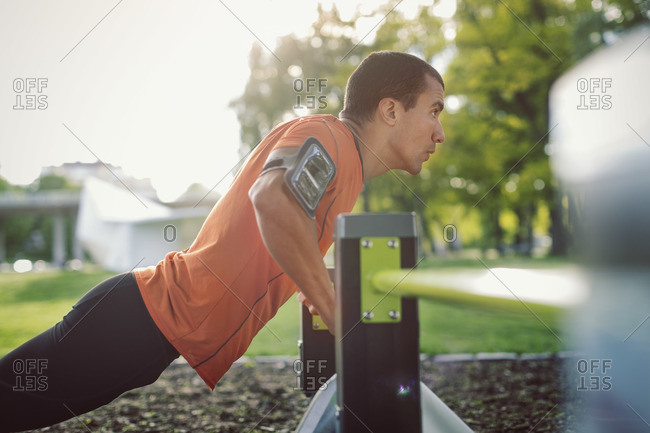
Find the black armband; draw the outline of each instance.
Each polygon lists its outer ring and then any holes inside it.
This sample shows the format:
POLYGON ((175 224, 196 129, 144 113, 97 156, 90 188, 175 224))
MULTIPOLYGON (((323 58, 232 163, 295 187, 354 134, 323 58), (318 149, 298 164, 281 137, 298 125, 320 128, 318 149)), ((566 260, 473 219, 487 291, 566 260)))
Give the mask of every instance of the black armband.
POLYGON ((289 189, 303 209, 311 218, 315 218, 315 211, 329 184, 336 174, 336 166, 328 153, 321 143, 314 137, 308 137, 295 154, 274 158, 265 163, 262 173, 277 169, 286 169, 284 179, 289 189))

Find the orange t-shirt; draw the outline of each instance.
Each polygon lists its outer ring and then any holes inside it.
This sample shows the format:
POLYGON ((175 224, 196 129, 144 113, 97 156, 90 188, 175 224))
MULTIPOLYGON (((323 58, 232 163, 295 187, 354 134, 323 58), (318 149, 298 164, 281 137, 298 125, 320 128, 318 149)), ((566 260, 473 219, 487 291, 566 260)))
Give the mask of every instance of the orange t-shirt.
POLYGON ((331 115, 314 115, 293 120, 278 126, 261 142, 235 177, 229 190, 213 208, 192 245, 182 252, 171 252, 155 266, 136 270, 135 274, 143 299, 155 323, 170 342, 197 372, 211 389, 239 357, 243 355, 255 335, 275 314, 280 306, 288 300, 296 290, 295 284, 287 277, 271 257, 262 241, 253 207, 247 194, 258 177, 271 151, 279 147, 300 146, 309 135, 317 138, 329 153, 337 167, 336 175, 329 185, 316 211, 316 222, 319 234, 319 248, 324 256, 333 241, 333 221, 337 214, 351 211, 362 188, 362 166, 359 153, 351 132, 341 121, 331 115))

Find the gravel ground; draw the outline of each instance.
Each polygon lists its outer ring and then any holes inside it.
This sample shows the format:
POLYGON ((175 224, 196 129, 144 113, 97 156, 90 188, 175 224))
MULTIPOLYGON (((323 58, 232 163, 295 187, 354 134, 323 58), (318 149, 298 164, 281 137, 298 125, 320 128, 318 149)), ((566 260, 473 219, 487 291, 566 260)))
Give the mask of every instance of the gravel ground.
MULTIPOLYGON (((193 370, 186 363, 173 363, 155 384, 125 394, 107 406, 54 426, 33 431, 70 433, 79 432, 226 432, 293 432, 309 402, 296 387, 298 383, 290 360, 271 362, 242 362, 235 364, 218 385, 214 392, 210 392, 193 370)), ((476 432, 574 432, 575 414, 580 402, 578 393, 563 393, 564 388, 574 389, 567 380, 563 367, 570 360, 555 358, 537 360, 513 360, 442 362, 424 359, 421 364, 421 379, 476 432)))

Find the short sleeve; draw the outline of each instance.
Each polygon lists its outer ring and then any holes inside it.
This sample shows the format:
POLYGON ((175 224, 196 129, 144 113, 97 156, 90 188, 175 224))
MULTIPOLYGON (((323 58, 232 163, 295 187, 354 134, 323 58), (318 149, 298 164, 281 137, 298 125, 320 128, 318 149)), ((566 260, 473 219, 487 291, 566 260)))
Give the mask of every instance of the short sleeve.
POLYGON ((274 149, 289 147, 301 147, 307 138, 312 137, 316 138, 323 146, 336 166, 336 174, 334 178, 328 186, 327 191, 333 189, 339 177, 339 173, 343 167, 340 166, 340 153, 337 140, 334 136, 332 131, 324 119, 318 118, 303 118, 290 127, 278 140, 275 145, 274 149))

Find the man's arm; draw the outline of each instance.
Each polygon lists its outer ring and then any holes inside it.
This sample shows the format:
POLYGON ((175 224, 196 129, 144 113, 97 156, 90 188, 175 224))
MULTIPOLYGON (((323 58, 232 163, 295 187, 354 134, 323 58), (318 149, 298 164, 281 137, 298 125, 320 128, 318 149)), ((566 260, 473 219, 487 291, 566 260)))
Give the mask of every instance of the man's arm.
POLYGON ((292 280, 317 311, 332 333, 334 333, 334 291, 318 245, 316 222, 307 216, 284 182, 284 170, 274 170, 261 175, 249 191, 249 196, 253 205, 261 235, 267 249, 275 261, 292 280))

